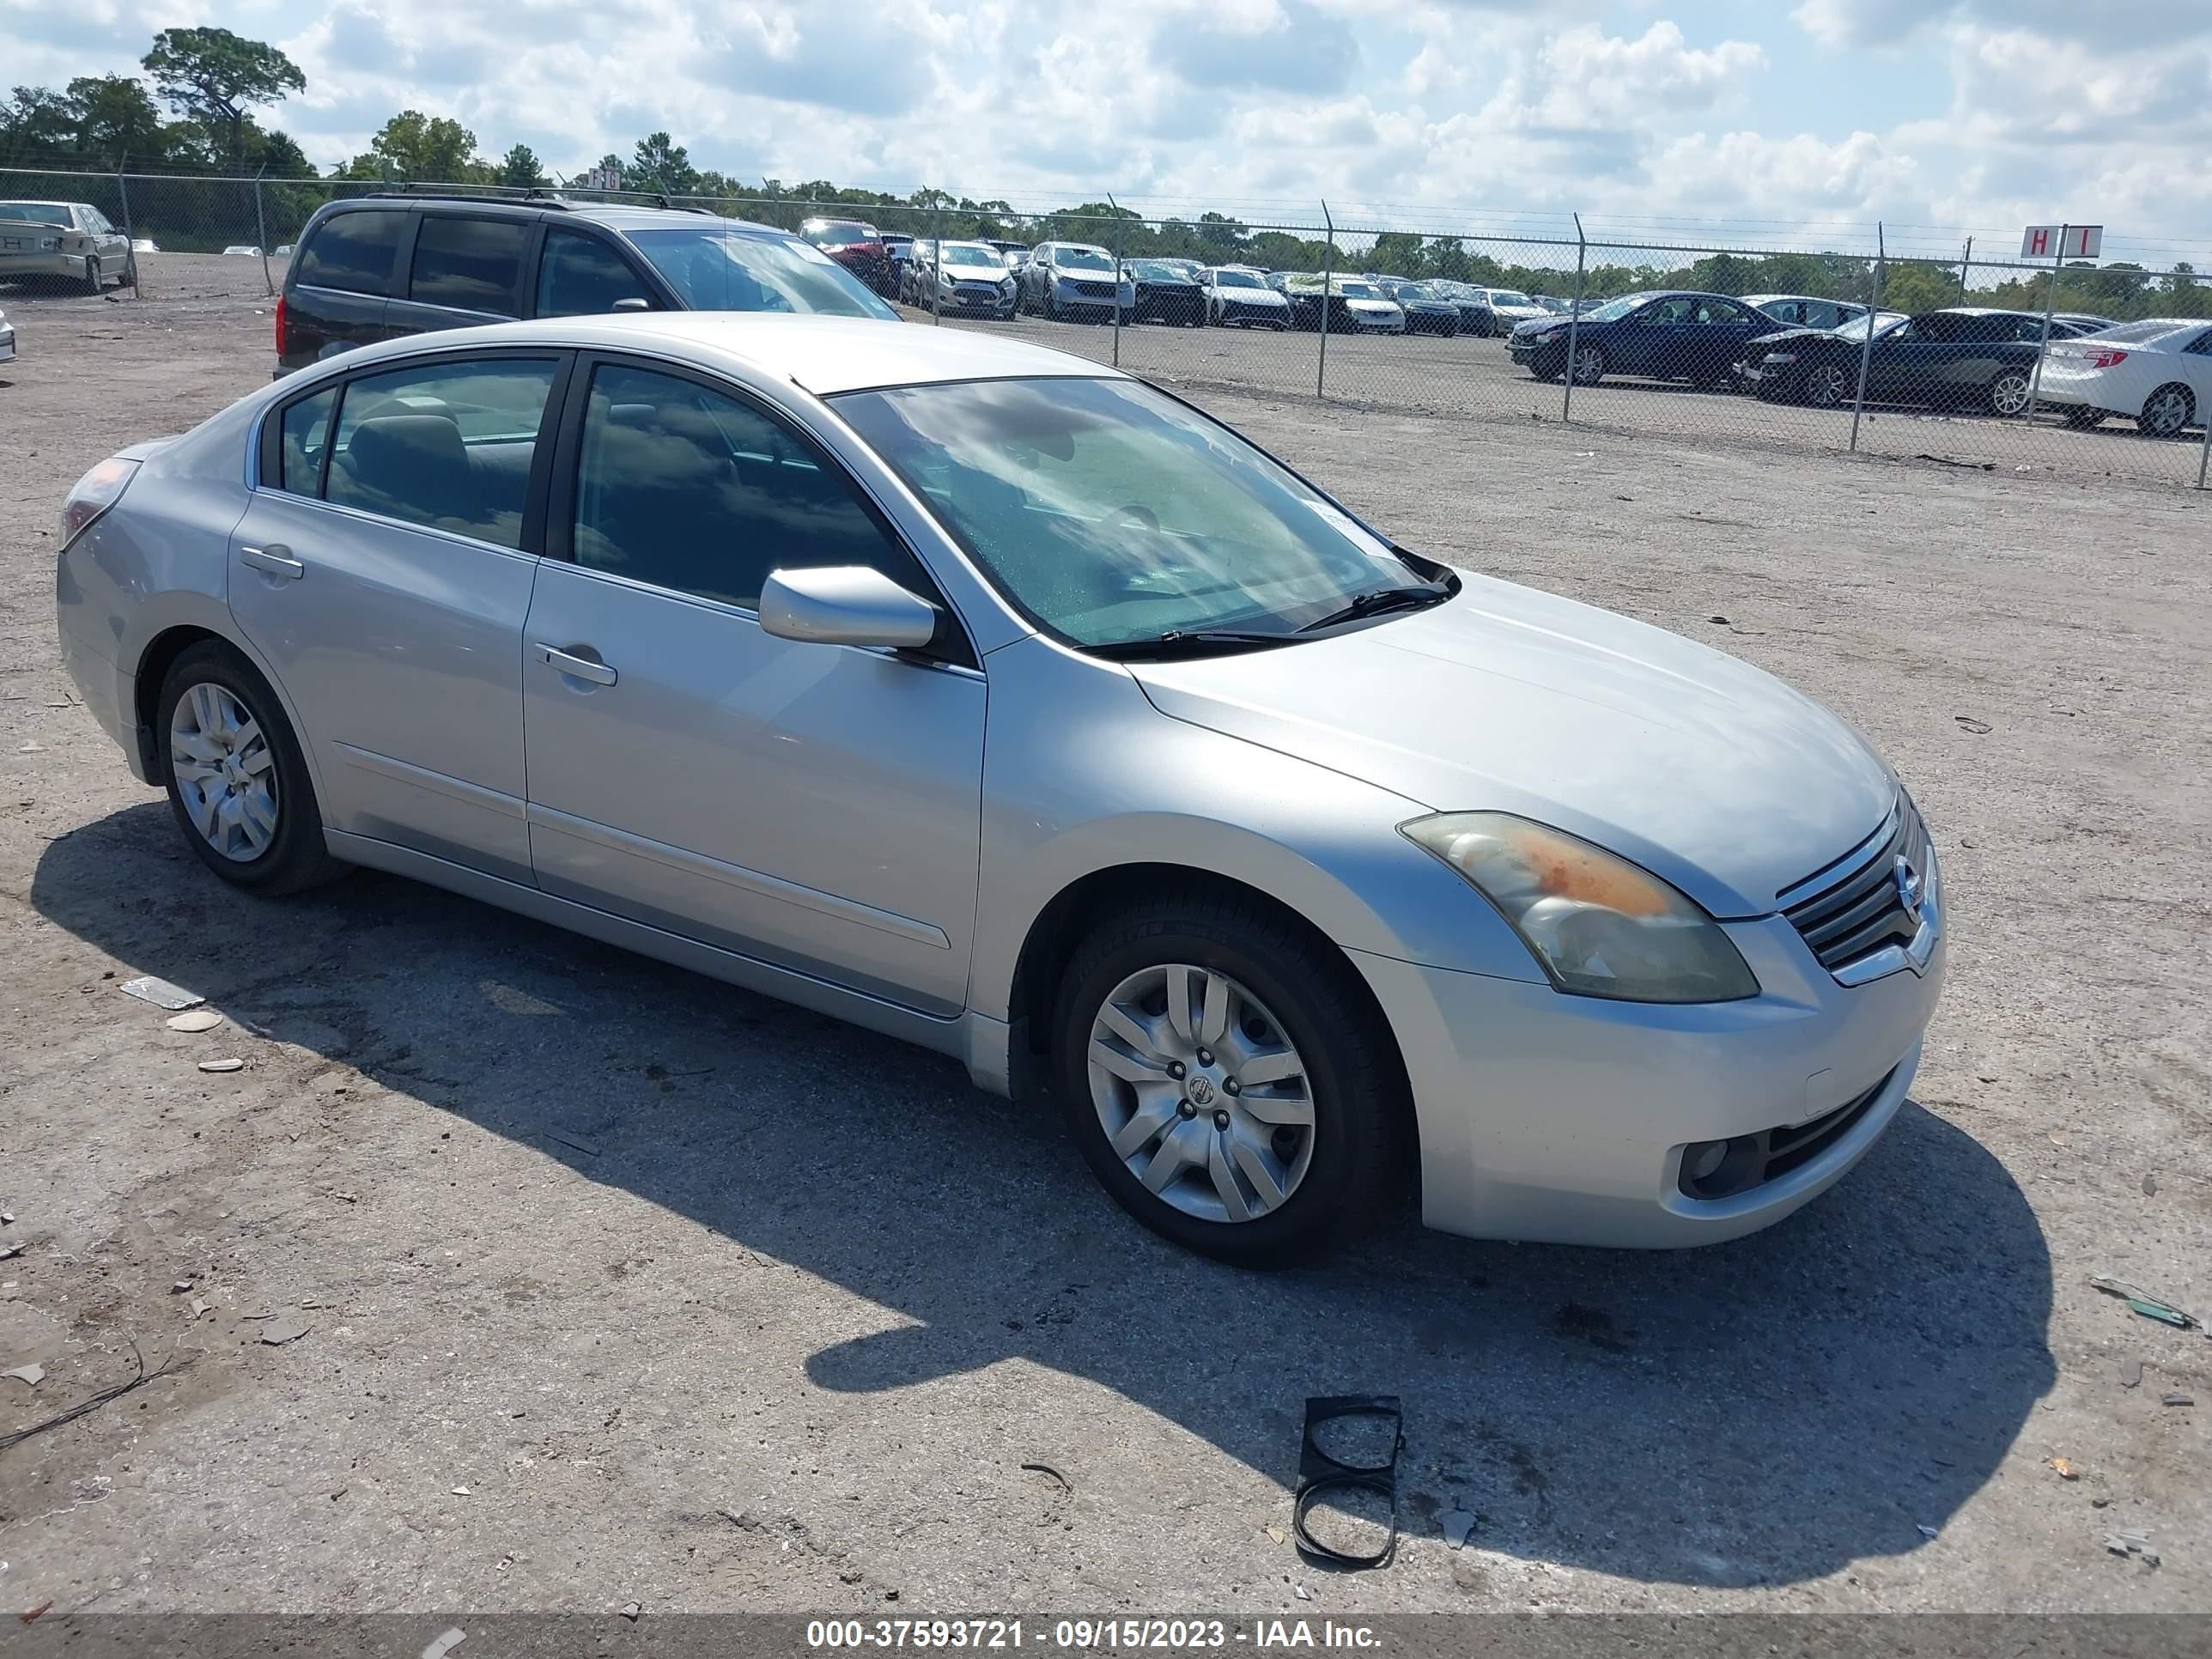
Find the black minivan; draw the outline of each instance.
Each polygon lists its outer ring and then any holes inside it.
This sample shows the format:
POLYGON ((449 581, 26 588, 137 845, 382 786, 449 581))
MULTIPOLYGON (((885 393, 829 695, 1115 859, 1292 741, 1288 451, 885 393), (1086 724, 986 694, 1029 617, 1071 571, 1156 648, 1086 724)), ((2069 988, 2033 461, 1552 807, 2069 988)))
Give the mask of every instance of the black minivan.
POLYGON ((370 195, 330 203, 316 211, 299 237, 276 312, 275 338, 280 375, 354 347, 401 336, 523 318, 667 309, 757 310, 898 320, 896 313, 818 248, 778 228, 691 210, 574 203, 544 194, 518 198, 404 192, 370 195))

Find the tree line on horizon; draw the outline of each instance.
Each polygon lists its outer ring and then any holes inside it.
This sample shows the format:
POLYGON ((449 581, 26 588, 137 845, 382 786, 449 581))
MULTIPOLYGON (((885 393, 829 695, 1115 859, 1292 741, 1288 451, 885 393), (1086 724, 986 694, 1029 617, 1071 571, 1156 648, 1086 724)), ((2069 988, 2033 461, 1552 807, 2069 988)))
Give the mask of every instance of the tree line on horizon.
MULTIPOLYGON (((167 173, 158 191, 140 190, 146 231, 175 249, 218 247, 259 228, 271 242, 291 240, 317 205, 347 189, 423 184, 593 192, 550 173, 530 146, 517 142, 495 159, 481 153, 477 136, 453 118, 404 109, 384 122, 363 152, 322 174, 288 132, 263 125, 254 112, 306 88, 306 76, 280 48, 214 27, 160 31, 136 73, 76 77, 60 88, 17 85, 0 107, 0 167, 68 174, 167 173), (263 177, 258 222, 230 179, 263 177)), ((1364 242, 1251 225, 1219 211, 1152 220, 1110 202, 1091 201, 1043 213, 1019 212, 1003 198, 975 199, 929 187, 899 195, 813 180, 750 183, 692 162, 686 147, 660 131, 637 140, 629 156, 603 155, 592 173, 620 175, 623 191, 666 197, 793 231, 823 211, 864 218, 884 230, 958 239, 1087 240, 1127 258, 1177 257, 1275 270, 1363 271, 1573 296, 1571 266, 1527 264, 1483 251, 1481 238, 1385 231, 1364 242)), ((1860 254, 1707 254, 1690 262, 1599 263, 1585 270, 1581 292, 1589 299, 1666 286, 1731 294, 1789 293, 1866 302, 1874 263, 1860 254)), ((2129 319, 2155 315, 2212 316, 2212 292, 2184 261, 2165 274, 2120 261, 2100 266, 2080 262, 2059 272, 2056 308, 2129 319)), ((1908 313, 1964 302, 2039 311, 2049 298, 2050 275, 2019 273, 1996 283, 1971 287, 1955 264, 1892 260, 1884 273, 1882 306, 1908 313)), ((129 216, 116 183, 79 179, 70 186, 120 222, 129 216)), ((15 180, 0 179, 0 193, 16 193, 15 180)))

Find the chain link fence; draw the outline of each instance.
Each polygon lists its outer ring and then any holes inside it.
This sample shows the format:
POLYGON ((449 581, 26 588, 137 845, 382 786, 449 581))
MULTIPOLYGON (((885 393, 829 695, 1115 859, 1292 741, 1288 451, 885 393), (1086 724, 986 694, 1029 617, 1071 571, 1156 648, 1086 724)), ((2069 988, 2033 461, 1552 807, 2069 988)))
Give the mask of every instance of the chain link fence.
MULTIPOLYGON (((1125 274, 1113 304, 1073 319, 1028 284, 1011 319, 935 314, 934 284, 890 283, 914 317, 952 326, 1005 330, 1179 387, 1318 400, 1335 408, 1448 418, 1558 422, 1598 432, 1786 451, 1861 453, 1980 469, 2203 486, 2212 452, 2212 288, 2185 261, 2045 264, 1931 253, 1922 241, 1893 252, 1885 232, 1836 231, 1839 248, 1793 246, 1787 232, 1713 245, 1590 231, 1568 215, 1534 234, 1413 212, 1337 216, 1327 206, 1260 223, 1217 214, 1147 217, 1107 202, 1074 213, 1030 212, 1009 202, 878 204, 792 196, 671 196, 569 187, 567 199, 667 204, 800 231, 810 218, 860 219, 892 237, 1010 243, 1079 242, 1101 249, 1125 274), (1671 290, 1711 297, 1638 305, 1626 297, 1671 290), (2106 322, 2125 326, 2088 347, 2068 342, 2106 322)), ((384 182, 0 171, 0 198, 88 202, 132 237, 131 293, 143 301, 268 298, 282 288, 291 247, 313 211, 333 198, 386 191, 384 182)), ((415 186, 417 192, 514 195, 480 185, 415 186)))

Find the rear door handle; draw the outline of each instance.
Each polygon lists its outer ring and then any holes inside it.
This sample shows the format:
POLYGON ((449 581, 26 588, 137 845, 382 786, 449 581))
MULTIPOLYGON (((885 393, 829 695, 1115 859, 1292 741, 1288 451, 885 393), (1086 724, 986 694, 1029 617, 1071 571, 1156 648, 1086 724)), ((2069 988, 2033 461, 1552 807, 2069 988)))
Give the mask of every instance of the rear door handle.
POLYGON ((562 674, 603 686, 613 686, 618 683, 617 671, 603 662, 576 655, 541 642, 533 647, 543 661, 562 674))
POLYGON ((304 576, 305 564, 292 556, 289 548, 281 544, 270 544, 261 547, 244 546, 240 549, 240 556, 244 563, 269 574, 297 580, 304 576))

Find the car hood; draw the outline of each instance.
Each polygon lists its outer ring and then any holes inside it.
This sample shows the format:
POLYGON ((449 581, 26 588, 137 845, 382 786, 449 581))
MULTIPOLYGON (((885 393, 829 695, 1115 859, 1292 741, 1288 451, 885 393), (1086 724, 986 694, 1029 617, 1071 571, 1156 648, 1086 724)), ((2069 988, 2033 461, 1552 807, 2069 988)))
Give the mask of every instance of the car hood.
POLYGON ((1356 776, 1437 811, 1483 809, 1515 812, 1593 841, 1644 866, 1723 919, 1771 914, 1778 894, 1847 852, 1878 828, 1899 792, 1893 775, 1851 726, 1775 678, 1722 653, 1626 617, 1494 579, 1471 575, 1453 601, 1305 644, 1192 660, 1131 664, 1130 668, 1161 713, 1356 776))
POLYGON ((1547 314, 1518 323, 1513 326, 1512 332, 1515 336, 1539 334, 1554 326, 1566 327, 1572 319, 1566 315, 1547 314))
POLYGON ((1286 297, 1279 291, 1263 286, 1255 288, 1249 287, 1217 285, 1210 288, 1209 292, 1223 299, 1254 301, 1263 305, 1271 303, 1287 304, 1286 297))
POLYGON ((1352 296, 1344 296, 1346 309, 1385 313, 1396 311, 1398 307, 1393 301, 1352 296))
MULTIPOLYGON (((1052 275, 1059 280, 1109 283, 1115 281, 1114 274, 1109 270, 1092 270, 1073 268, 1053 267, 1052 275)), ((1125 285, 1131 283, 1133 279, 1125 275, 1120 280, 1125 285)))

